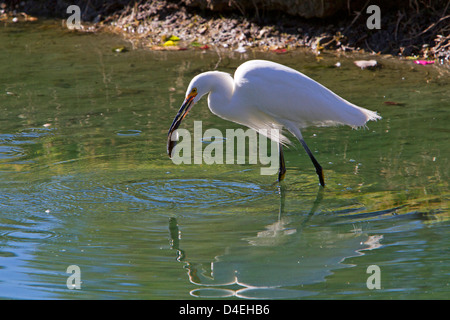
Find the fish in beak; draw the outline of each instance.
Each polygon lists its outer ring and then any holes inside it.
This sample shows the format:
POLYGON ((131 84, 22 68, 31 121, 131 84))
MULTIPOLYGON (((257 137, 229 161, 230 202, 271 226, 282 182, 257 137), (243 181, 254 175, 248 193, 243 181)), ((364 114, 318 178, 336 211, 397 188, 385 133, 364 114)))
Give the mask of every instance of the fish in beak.
POLYGON ((179 126, 184 118, 188 113, 194 104, 194 102, 193 101, 197 94, 197 91, 195 87, 191 92, 186 98, 173 121, 168 132, 167 148, 167 152, 170 158, 172 158, 172 151, 176 145, 177 141, 172 140, 172 135, 179 126))

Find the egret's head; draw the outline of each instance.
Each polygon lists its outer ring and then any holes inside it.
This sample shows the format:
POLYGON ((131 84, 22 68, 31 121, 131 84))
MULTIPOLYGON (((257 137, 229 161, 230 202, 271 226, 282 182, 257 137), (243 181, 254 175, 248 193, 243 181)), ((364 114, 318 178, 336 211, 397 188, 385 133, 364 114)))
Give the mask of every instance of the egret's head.
POLYGON ((213 71, 209 71, 200 74, 193 78, 190 83, 186 92, 185 100, 173 121, 168 133, 167 151, 169 156, 171 157, 171 154, 176 142, 171 139, 173 133, 179 126, 181 122, 196 102, 198 102, 202 97, 210 92, 216 88, 218 83, 217 79, 223 76, 221 72, 213 71))
POLYGON ((171 139, 173 132, 178 128, 182 121, 186 116, 195 103, 199 101, 203 95, 205 95, 209 90, 204 89, 206 88, 203 77, 196 76, 192 80, 189 85, 187 90, 185 99, 182 105, 173 121, 168 133, 167 151, 170 158, 171 157, 172 151, 175 146, 176 142, 171 139))
POLYGON ((194 77, 191 81, 187 89, 185 101, 191 96, 193 95, 194 96, 193 103, 194 104, 198 102, 203 96, 211 91, 212 83, 213 82, 211 76, 216 72, 205 72, 194 77))

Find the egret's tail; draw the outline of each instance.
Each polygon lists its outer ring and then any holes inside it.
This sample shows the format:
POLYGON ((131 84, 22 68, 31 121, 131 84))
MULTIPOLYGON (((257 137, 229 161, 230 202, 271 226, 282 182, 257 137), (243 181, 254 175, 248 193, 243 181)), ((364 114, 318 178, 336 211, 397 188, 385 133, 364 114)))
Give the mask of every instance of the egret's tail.
POLYGON ((375 121, 381 119, 381 116, 377 114, 377 112, 372 111, 355 105, 347 102, 344 107, 340 108, 340 112, 339 113, 338 118, 342 124, 348 125, 354 128, 364 127, 368 121, 375 121))

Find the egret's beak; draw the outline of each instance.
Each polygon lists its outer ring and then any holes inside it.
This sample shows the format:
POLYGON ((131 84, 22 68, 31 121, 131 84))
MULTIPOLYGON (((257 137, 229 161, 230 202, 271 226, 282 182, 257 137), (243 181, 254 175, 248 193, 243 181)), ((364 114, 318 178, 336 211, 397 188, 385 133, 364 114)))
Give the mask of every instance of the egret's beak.
POLYGON ((176 144, 176 143, 177 142, 172 140, 172 135, 174 131, 178 128, 181 123, 181 122, 190 110, 192 107, 194 103, 193 102, 194 99, 197 94, 191 93, 187 97, 182 105, 173 121, 171 126, 168 132, 167 151, 168 154, 171 159, 172 155, 172 151, 176 144))

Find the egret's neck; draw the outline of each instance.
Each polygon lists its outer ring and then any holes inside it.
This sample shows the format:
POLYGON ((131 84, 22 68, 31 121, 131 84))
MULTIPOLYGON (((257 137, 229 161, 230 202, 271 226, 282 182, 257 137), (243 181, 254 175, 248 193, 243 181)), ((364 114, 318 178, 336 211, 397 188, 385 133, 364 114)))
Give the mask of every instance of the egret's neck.
POLYGON ((207 72, 207 81, 210 88, 208 99, 208 104, 211 111, 218 116, 226 118, 229 111, 230 105, 234 90, 234 83, 233 78, 229 74, 222 72, 207 72))

